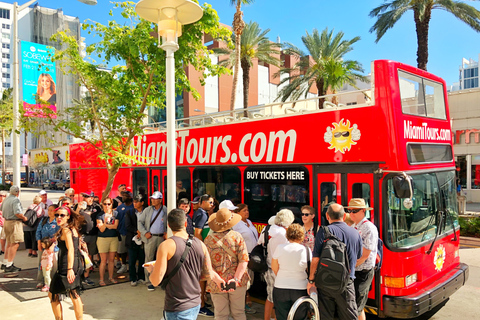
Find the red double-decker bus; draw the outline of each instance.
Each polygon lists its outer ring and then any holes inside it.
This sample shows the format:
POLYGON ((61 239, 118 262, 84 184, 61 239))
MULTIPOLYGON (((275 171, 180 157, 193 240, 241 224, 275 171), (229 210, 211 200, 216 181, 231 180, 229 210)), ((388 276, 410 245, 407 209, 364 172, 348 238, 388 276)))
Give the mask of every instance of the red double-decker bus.
MULTIPOLYGON (((384 257, 382 269, 376 271, 366 310, 382 317, 411 318, 422 314, 446 301, 468 279, 468 266, 459 262, 459 229, 456 200, 455 171, 450 121, 445 83, 442 79, 422 70, 392 61, 380 60, 372 63, 371 89, 358 92, 368 98, 365 103, 350 106, 328 102, 329 96, 193 117, 177 121, 177 193, 184 190, 190 198, 207 193, 219 200, 236 199, 249 205, 250 219, 258 225, 259 231, 269 218, 282 208, 291 208, 295 213, 303 205, 312 205, 317 211, 318 224, 327 224, 325 214, 328 205, 334 202, 347 205, 350 198, 363 198, 372 209, 367 216, 377 227, 384 244, 384 257)), ((115 179, 112 196, 116 195, 117 185, 124 183, 132 187, 134 193, 150 194, 158 189, 166 194, 166 135, 161 123, 145 128, 145 135, 136 138, 131 154, 146 165, 124 164, 115 179)), ((71 184, 76 191, 91 190, 100 194, 107 183, 107 171, 94 150, 84 143, 70 145, 71 184)))

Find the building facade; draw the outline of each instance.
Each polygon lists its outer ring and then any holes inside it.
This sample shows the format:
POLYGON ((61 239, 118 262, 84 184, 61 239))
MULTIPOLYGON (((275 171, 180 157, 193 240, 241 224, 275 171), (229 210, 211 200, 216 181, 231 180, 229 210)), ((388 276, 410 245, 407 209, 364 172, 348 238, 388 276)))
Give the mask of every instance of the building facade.
MULTIPOLYGON (((33 5, 19 12, 18 19, 18 35, 19 41, 26 41, 51 46, 57 49, 62 49, 57 43, 50 41, 51 36, 57 32, 68 30, 81 44, 83 40, 80 35, 80 23, 78 18, 71 16, 65 15, 61 9, 53 9, 42 7, 38 5, 33 5)), ((2 91, 13 86, 13 5, 5 2, 0 2, 0 20, 2 36, 2 72, 1 87, 2 91)), ((67 145, 72 141, 72 137, 49 129, 38 127, 31 130, 45 131, 49 132, 49 136, 37 136, 31 133, 26 134, 22 132, 20 139, 21 143, 20 154, 28 154, 31 162, 31 150, 47 150, 59 145, 67 145)), ((56 90, 57 94, 56 103, 57 111, 62 111, 72 105, 72 99, 80 99, 80 88, 73 76, 64 74, 57 65, 56 76, 56 90)), ((6 139, 5 146, 6 162, 11 165, 13 150, 11 137, 6 139)), ((37 180, 35 176, 51 177, 50 172, 55 172, 59 170, 49 170, 45 169, 41 172, 33 172, 33 180, 37 180)), ((21 64, 19 70, 19 79, 22 84, 21 64)), ((20 85, 19 96, 21 101, 22 89, 20 85)))
POLYGON ((460 183, 466 194, 468 202, 480 202, 480 88, 450 92, 448 95, 450 110, 450 115, 452 122, 452 130, 454 142, 454 152, 457 170, 457 176, 460 180, 460 183))

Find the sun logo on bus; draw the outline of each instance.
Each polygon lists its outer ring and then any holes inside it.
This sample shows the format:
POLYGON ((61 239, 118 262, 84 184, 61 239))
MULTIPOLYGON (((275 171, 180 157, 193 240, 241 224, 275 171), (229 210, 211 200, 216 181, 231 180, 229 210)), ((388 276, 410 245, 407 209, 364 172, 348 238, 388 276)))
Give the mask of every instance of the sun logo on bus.
POLYGON ((445 261, 446 255, 445 249, 443 245, 439 245, 435 253, 434 260, 435 270, 437 271, 441 271, 443 267, 445 261))
POLYGON ((349 119, 345 123, 343 118, 337 123, 332 123, 333 127, 328 126, 324 135, 324 141, 330 144, 329 149, 335 149, 335 152, 340 151, 343 155, 346 151, 350 151, 352 145, 356 145, 361 136, 361 133, 356 123, 351 128, 349 119))

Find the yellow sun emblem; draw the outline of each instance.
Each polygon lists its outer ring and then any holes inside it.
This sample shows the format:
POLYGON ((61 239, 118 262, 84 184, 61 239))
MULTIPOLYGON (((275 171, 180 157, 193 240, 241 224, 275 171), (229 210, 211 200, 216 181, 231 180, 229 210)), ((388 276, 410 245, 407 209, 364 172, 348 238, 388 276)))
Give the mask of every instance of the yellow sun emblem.
POLYGON ((443 267, 445 261, 446 255, 445 249, 443 245, 439 245, 435 253, 434 260, 435 270, 437 271, 441 271, 443 267))
POLYGON ((335 149, 335 152, 340 151, 343 155, 346 151, 350 151, 352 145, 356 145, 361 136, 361 133, 356 123, 350 128, 350 121, 347 119, 345 124, 344 119, 342 119, 337 123, 332 123, 333 128, 327 126, 327 130, 324 135, 324 141, 330 144, 329 149, 335 149))

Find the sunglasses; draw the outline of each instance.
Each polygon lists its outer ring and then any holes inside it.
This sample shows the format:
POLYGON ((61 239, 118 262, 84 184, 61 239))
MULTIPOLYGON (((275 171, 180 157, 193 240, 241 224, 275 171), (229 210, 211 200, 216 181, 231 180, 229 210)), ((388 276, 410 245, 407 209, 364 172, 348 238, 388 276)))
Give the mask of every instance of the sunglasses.
POLYGON ((346 137, 348 137, 350 134, 350 132, 346 131, 342 132, 336 132, 334 135, 335 138, 340 138, 341 136, 346 137))
POLYGON ((113 204, 111 203, 103 203, 103 205, 109 206, 113 204))
POLYGON ((347 213, 357 213, 363 209, 347 209, 347 213))
POLYGON ((312 214, 308 213, 303 213, 300 215, 304 216, 308 216, 312 214))
POLYGON ((63 218, 69 215, 65 214, 55 214, 54 216, 58 218, 59 217, 63 218))

